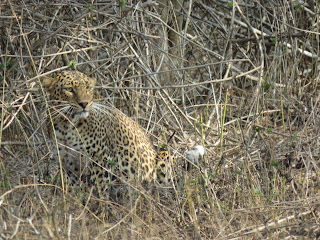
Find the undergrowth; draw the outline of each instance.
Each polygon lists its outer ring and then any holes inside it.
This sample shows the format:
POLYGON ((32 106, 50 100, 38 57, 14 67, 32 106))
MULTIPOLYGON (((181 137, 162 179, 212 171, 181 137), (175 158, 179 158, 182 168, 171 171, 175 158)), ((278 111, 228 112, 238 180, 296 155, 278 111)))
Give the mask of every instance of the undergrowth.
POLYGON ((0 239, 45 239, 50 238, 73 239, 315 239, 320 237, 319 220, 319 84, 318 56, 319 52, 319 3, 315 1, 226 1, 187 0, 121 1, 21 1, 9 0, 0 2, 0 84, 1 89, 0 162, 0 239), (121 200, 98 198, 88 189, 74 187, 62 182, 58 163, 52 160, 45 116, 46 108, 46 95, 40 81, 47 76, 52 76, 65 69, 76 69, 96 78, 100 102, 113 105, 139 123, 149 134, 158 150, 165 148, 179 159, 179 167, 185 162, 185 152, 193 146, 200 144, 206 147, 206 157, 187 171, 179 169, 177 180, 167 188, 149 189, 138 184, 133 191, 125 192, 121 200))

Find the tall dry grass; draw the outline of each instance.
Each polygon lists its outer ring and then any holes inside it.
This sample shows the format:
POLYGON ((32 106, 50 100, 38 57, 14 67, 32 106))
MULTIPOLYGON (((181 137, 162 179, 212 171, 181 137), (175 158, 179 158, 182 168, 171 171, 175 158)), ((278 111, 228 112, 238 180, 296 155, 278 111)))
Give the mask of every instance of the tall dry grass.
POLYGON ((300 1, 212 1, 205 0, 92 1, 21 1, 9 0, 0 2, 0 81, 1 85, 0 166, 0 239, 253 239, 315 239, 320 236, 319 221, 319 69, 318 65, 319 45, 319 4, 316 0, 300 1), (173 182, 169 188, 147 191, 138 185, 118 201, 99 199, 89 191, 61 183, 58 163, 50 159, 50 141, 47 134, 48 128, 45 118, 46 107, 45 94, 39 80, 71 67, 97 78, 100 101, 115 106, 140 123, 150 135, 158 150, 165 148, 178 157, 181 164, 185 161, 184 152, 195 144, 204 144, 207 153, 205 159, 188 171, 177 170, 179 181, 173 182))

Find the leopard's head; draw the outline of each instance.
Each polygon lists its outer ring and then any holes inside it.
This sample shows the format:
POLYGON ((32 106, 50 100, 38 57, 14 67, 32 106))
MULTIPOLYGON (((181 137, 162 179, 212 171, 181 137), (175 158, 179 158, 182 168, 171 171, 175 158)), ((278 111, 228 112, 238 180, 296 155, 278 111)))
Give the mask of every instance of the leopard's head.
POLYGON ((58 110, 66 115, 70 116, 74 119, 80 119, 89 117, 91 107, 92 107, 94 95, 94 89, 96 80, 80 72, 76 71, 63 71, 53 78, 47 78, 42 81, 47 91, 50 93, 50 97, 52 104, 56 110, 58 110))

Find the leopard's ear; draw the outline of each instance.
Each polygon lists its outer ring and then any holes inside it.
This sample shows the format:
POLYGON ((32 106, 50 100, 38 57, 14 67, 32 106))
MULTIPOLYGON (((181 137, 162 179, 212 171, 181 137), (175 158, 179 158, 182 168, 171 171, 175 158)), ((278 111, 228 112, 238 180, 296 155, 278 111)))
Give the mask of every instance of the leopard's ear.
POLYGON ((43 84, 46 90, 47 91, 51 94, 55 88, 58 81, 58 78, 56 77, 54 78, 46 78, 43 80, 43 84))

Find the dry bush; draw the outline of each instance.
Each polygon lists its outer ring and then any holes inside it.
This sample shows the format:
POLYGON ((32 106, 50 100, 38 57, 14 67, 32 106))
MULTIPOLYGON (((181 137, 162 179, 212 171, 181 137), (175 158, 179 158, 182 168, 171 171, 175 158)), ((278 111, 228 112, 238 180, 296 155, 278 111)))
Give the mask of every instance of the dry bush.
POLYGON ((296 1, 220 1, 203 0, 93 1, 21 1, 9 0, 0 2, 0 81, 1 85, 0 174, 0 239, 44 239, 48 238, 89 239, 278 239, 314 239, 320 237, 319 220, 319 117, 319 68, 317 63, 319 52, 319 4, 316 0, 296 1), (75 188, 61 182, 57 163, 51 160, 45 115, 46 109, 45 95, 40 80, 67 68, 74 68, 98 79, 98 90, 102 102, 115 106, 140 123, 150 135, 158 150, 165 148, 184 162, 184 152, 195 144, 204 144, 207 152, 205 159, 188 171, 178 171, 179 181, 173 182, 168 190, 147 191, 138 185, 118 202, 100 199, 82 188, 75 188))

